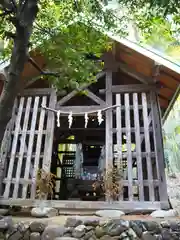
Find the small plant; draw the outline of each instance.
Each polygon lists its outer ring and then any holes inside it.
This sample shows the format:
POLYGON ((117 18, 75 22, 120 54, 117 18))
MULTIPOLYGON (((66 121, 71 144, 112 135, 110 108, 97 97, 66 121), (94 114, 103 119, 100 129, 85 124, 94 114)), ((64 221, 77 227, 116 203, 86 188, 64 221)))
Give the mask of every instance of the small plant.
POLYGON ((49 195, 50 195, 51 200, 53 196, 53 191, 55 184, 55 175, 49 172, 47 172, 43 169, 39 169, 41 170, 38 170, 36 178, 36 193, 39 199, 43 199, 49 195))
POLYGON ((93 188, 95 192, 97 189, 101 189, 103 192, 106 198, 106 199, 110 200, 117 201, 121 193, 122 195, 123 191, 123 185, 121 179, 122 181, 123 176, 122 171, 120 165, 119 167, 115 166, 111 166, 109 165, 108 169, 103 171, 100 177, 97 181, 93 183, 93 188))

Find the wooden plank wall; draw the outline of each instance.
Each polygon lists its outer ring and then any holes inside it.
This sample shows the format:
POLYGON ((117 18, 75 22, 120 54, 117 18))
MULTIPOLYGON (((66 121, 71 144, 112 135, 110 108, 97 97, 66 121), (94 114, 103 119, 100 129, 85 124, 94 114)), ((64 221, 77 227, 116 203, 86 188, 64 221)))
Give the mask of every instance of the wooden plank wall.
MULTIPOLYGON (((115 122, 113 121, 113 131, 116 137, 113 138, 113 144, 116 145, 116 151, 114 147, 115 164, 122 158, 123 168, 125 173, 122 182, 125 190, 127 188, 128 196, 121 196, 120 201, 125 200, 132 202, 137 200, 141 202, 147 201, 151 202, 158 201, 163 201, 167 208, 168 204, 168 199, 165 178, 163 160, 164 162, 160 120, 157 105, 157 100, 156 93, 152 91, 147 91, 132 92, 134 91, 127 92, 127 88, 125 92, 124 92, 122 87, 122 92, 117 93, 117 88, 113 94, 114 104, 120 105, 116 110, 115 122), (124 143, 124 139, 125 137, 126 150, 122 152, 122 147, 124 143), (132 149, 132 144, 135 144, 135 149, 132 149), (157 125, 159 129, 157 131, 157 125), (163 189, 163 194, 161 189, 163 189)), ((131 86, 128 87, 131 89, 131 86)))
POLYGON ((54 91, 49 89, 43 89, 39 91, 31 89, 26 91, 23 96, 17 98, 14 106, 15 110, 16 120, 13 128, 11 132, 11 147, 9 152, 6 158, 6 169, 4 178, 3 183, 3 198, 8 199, 10 198, 15 199, 35 199, 36 195, 36 184, 35 180, 37 173, 38 169, 42 168, 46 168, 45 171, 50 169, 52 149, 54 128, 54 114, 45 112, 41 107, 42 104, 50 107, 55 109, 56 99, 56 95, 54 91))

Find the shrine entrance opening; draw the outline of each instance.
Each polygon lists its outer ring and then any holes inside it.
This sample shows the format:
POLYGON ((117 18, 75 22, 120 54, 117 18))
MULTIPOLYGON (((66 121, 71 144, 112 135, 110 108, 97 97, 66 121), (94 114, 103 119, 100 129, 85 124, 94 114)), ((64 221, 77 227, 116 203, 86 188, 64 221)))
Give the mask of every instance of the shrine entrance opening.
POLYGON ((70 129, 68 125, 67 117, 61 117, 61 127, 59 128, 57 127, 55 131, 55 136, 52 161, 51 170, 57 176, 56 181, 55 194, 53 198, 61 200, 84 200, 88 201, 104 200, 104 195, 102 193, 98 195, 94 193, 93 184, 97 180, 98 174, 100 174, 102 168, 102 164, 104 164, 105 132, 105 126, 104 122, 100 125, 97 123, 96 116, 90 115, 87 128, 84 127, 85 122, 84 120, 84 116, 73 116, 73 123, 70 129))

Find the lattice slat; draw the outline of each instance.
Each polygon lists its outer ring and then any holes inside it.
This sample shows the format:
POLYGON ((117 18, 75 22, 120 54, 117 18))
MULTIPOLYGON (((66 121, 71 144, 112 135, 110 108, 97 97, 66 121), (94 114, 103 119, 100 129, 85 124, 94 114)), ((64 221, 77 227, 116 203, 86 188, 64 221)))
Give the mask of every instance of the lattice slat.
MULTIPOLYGON (((40 157, 41 151, 42 138, 43 134, 42 132, 44 124, 45 116, 45 110, 41 109, 40 117, 39 122, 38 133, 39 131, 36 144, 36 151, 35 162, 34 162, 32 178, 35 179, 37 174, 37 169, 38 171, 40 157)), ((31 191, 31 198, 34 199, 35 199, 36 191, 36 183, 37 182, 33 181, 31 191)), ((42 99, 42 105, 46 105, 47 103, 47 96, 44 96, 42 99)), ((45 151, 44 154, 46 154, 45 151)))
POLYGON ((129 98, 129 94, 125 94, 124 96, 126 109, 125 110, 125 118, 126 134, 127 156, 127 164, 128 178, 129 184, 128 189, 129 201, 133 201, 133 185, 132 181, 133 177, 132 170, 132 158, 131 141, 131 132, 130 115, 130 109, 129 104, 130 106, 129 98))
POLYGON ((148 113, 147 108, 147 98, 146 93, 142 93, 143 112, 144 129, 145 141, 145 146, 147 155, 146 159, 147 163, 147 168, 149 184, 149 197, 151 201, 153 201, 155 200, 154 189, 153 179, 152 170, 152 166, 150 154, 151 152, 150 140, 149 133, 148 113))
MULTIPOLYGON (((37 118, 38 110, 39 103, 40 97, 35 97, 33 109, 33 113, 31 123, 30 134, 28 146, 27 156, 26 161, 25 172, 24 179, 26 180, 30 179, 29 178, 31 163, 33 147, 34 137, 34 133, 35 131, 37 118)), ((27 191, 28 185, 24 183, 22 193, 22 198, 25 199, 26 199, 27 195, 27 191)))
POLYGON ((26 141, 26 133, 28 126, 29 117, 30 113, 32 98, 33 97, 29 97, 27 100, 26 108, 25 112, 23 128, 23 132, 21 137, 20 146, 19 156, 18 161, 16 175, 16 182, 14 186, 14 189, 13 198, 17 198, 18 194, 19 182, 21 171, 23 159, 24 154, 25 148, 26 144, 25 139, 26 141))
POLYGON ((18 113, 16 121, 15 130, 13 140, 11 153, 10 162, 9 166, 7 179, 8 181, 5 187, 4 196, 6 198, 10 197, 9 196, 11 181, 13 170, 15 162, 15 157, 17 145, 18 141, 19 131, 21 119, 22 114, 23 110, 24 101, 24 97, 23 96, 20 100, 19 106, 18 113))
POLYGON ((140 133, 140 124, 139 117, 138 100, 138 95, 139 94, 135 93, 133 95, 134 116, 134 124, 136 131, 135 130, 135 135, 136 153, 137 165, 138 173, 139 191, 139 197, 140 201, 144 201, 144 194, 143 179, 142 162, 142 158, 141 147, 142 139, 140 133))
MULTIPOLYGON (((121 132, 122 127, 122 123, 121 108, 121 96, 120 94, 116 94, 116 104, 120 106, 118 108, 117 106, 116 113, 116 126, 117 132, 116 136, 117 140, 117 152, 118 150, 117 159, 118 163, 116 164, 119 164, 122 171, 123 171, 123 166, 120 166, 123 164, 122 157, 122 130, 121 132)), ((119 200, 123 200, 123 195, 121 194, 120 193, 119 200)), ((120 185, 121 187, 121 184, 120 185)))

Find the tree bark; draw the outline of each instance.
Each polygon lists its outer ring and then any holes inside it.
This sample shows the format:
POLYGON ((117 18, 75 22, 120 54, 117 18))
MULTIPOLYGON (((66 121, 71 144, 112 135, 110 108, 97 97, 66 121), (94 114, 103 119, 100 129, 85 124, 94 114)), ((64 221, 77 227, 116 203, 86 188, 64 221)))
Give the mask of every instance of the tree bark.
POLYGON ((36 17, 38 9, 37 4, 39 0, 25 0, 23 3, 23 7, 21 6, 18 7, 15 17, 16 19, 15 23, 16 31, 16 36, 14 40, 14 44, 11 57, 10 64, 7 74, 5 83, 0 98, 0 146, 1 146, 7 124, 11 118, 13 105, 14 105, 14 101, 18 93, 20 85, 20 81, 24 66, 27 61, 28 57, 29 40, 32 33, 33 23, 36 17))
POLYGON ((24 69, 24 66, 28 58, 29 42, 33 27, 33 23, 36 17, 38 10, 37 4, 39 0, 28 0, 22 1, 20 0, 18 7, 14 13, 14 17, 13 21, 16 28, 16 32, 14 40, 14 44, 10 61, 10 65, 7 74, 5 83, 3 87, 3 90, 0 97, 0 195, 2 195, 2 186, 4 175, 4 171, 6 163, 4 157, 3 158, 4 151, 2 142, 4 137, 5 130, 8 123, 11 118, 14 101, 19 91, 21 76, 24 69))

